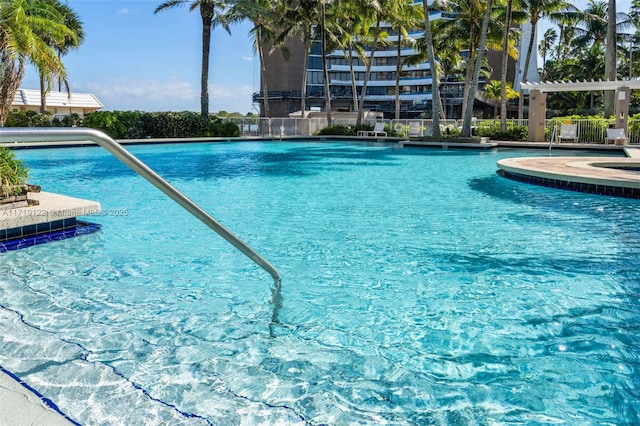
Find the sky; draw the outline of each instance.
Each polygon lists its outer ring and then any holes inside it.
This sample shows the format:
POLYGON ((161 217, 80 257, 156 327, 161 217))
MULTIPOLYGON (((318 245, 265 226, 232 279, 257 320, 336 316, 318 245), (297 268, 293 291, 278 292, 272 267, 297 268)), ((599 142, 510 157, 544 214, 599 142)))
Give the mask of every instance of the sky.
MULTIPOLYGON (((86 39, 79 49, 63 57, 71 92, 95 94, 106 110, 178 111, 200 111, 200 85, 202 24, 199 12, 189 10, 189 3, 154 14, 155 9, 163 0, 67 0, 68 4, 82 20, 86 39)), ((252 102, 252 93, 259 91, 259 65, 249 33, 251 27, 248 22, 231 27, 231 34, 218 27, 212 32, 209 80, 209 111, 213 113, 221 111, 245 113, 258 111, 252 102)), ((21 88, 39 89, 37 73, 30 67, 21 88)), ((617 0, 617 12, 628 12, 632 0, 617 0)), ((586 7, 587 1, 581 0, 573 4, 582 9, 586 7)), ((539 37, 545 32, 542 26, 537 32, 539 37)))
MULTIPOLYGON (((189 3, 154 14, 155 9, 163 0, 67 0, 68 4, 83 22, 85 41, 78 49, 63 57, 71 92, 95 94, 106 110, 178 111, 200 111, 201 40, 202 26, 199 10, 189 11, 189 3)), ((259 90, 259 73, 257 55, 254 54, 253 43, 249 36, 250 23, 231 27, 231 36, 223 28, 216 28, 212 34, 209 78, 210 112, 257 112, 252 103, 252 94, 259 90)), ((23 81, 22 88, 39 89, 37 73, 31 68, 23 81)))

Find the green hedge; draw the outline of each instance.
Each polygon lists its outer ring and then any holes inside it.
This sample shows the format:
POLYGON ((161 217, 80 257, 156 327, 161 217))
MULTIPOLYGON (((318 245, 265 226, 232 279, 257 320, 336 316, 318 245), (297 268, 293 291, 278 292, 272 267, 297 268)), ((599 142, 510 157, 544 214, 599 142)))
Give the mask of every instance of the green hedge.
POLYGON ((501 131, 501 122, 497 119, 492 121, 482 121, 480 125, 477 126, 476 131, 477 136, 484 137, 489 137, 494 140, 511 140, 515 141, 526 140, 528 136, 528 127, 516 125, 511 122, 507 122, 507 128, 506 132, 501 131))
POLYGON ((95 111, 88 114, 81 120, 76 113, 62 119, 52 118, 50 113, 40 114, 34 111, 20 111, 14 110, 9 113, 5 126, 10 127, 85 127, 100 130, 115 139, 172 138, 209 137, 236 137, 240 135, 240 129, 235 123, 225 122, 212 115, 204 119, 199 113, 189 111, 177 112, 108 111, 95 111))

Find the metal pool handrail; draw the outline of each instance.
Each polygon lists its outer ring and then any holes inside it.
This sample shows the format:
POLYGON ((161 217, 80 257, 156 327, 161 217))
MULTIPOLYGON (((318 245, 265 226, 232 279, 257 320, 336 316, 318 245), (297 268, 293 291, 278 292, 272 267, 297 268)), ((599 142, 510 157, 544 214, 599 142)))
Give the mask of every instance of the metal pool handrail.
POLYGON ((276 268, 216 220, 136 157, 111 138, 102 132, 94 129, 82 128, 67 129, 63 128, 0 128, 0 143, 19 142, 91 141, 104 148, 126 165, 132 169, 214 231, 264 270, 270 274, 274 280, 277 290, 280 286, 280 275, 276 268))

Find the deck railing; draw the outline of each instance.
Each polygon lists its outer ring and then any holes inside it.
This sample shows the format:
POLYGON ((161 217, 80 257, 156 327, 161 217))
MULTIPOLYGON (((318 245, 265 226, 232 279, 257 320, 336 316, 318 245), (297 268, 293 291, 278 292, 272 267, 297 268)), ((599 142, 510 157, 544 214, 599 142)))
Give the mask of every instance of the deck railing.
MULTIPOLYGON (((271 137, 278 138, 290 136, 313 136, 328 125, 326 118, 266 118, 250 117, 248 118, 229 118, 225 120, 233 122, 239 126, 241 136, 271 137)), ((570 121, 578 126, 578 141, 582 143, 599 144, 606 144, 606 129, 614 124, 613 120, 593 120, 583 119, 570 121)), ((377 121, 383 121, 401 137, 417 136, 413 132, 419 127, 422 136, 433 136, 433 119, 403 119, 401 120, 373 120, 365 121, 372 125, 377 121)), ((630 118, 628 124, 629 131, 627 136, 630 144, 640 144, 640 120, 630 118)), ((445 135, 454 133, 463 126, 462 120, 440 120, 441 134, 445 135)), ((553 134, 554 127, 563 122, 557 119, 547 119, 545 130, 545 141, 539 142, 550 142, 553 134)), ((355 118, 332 118, 332 125, 355 126, 356 122, 355 118)), ((476 119, 472 123, 472 127, 480 127, 484 125, 499 124, 497 120, 476 119)), ((528 120, 511 119, 507 121, 507 126, 528 126, 528 120)))

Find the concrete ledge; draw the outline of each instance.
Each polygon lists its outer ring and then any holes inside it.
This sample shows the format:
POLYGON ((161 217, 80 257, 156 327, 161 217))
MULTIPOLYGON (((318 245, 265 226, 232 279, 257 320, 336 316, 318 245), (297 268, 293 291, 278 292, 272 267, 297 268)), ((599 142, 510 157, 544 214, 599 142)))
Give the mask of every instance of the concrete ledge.
POLYGON ((0 424, 5 425, 36 425, 59 426, 73 425, 78 423, 71 421, 62 413, 52 408, 46 404, 42 396, 37 394, 20 382, 13 376, 6 373, 4 369, 0 369, 0 424))
POLYGON ((640 198, 640 160, 631 158, 587 157, 527 157, 498 160, 499 174, 516 180, 539 185, 576 191, 631 198, 640 198))
POLYGON ((85 216, 100 212, 100 205, 98 202, 75 198, 48 192, 40 192, 38 193, 29 193, 28 198, 39 201, 39 205, 12 209, 0 211, 0 230, 4 230, 24 227, 46 223, 62 221, 80 216, 85 216))
POLYGON ((498 147, 498 143, 490 142, 454 142, 442 141, 436 142, 418 141, 404 140, 399 142, 400 146, 428 147, 449 149, 447 148, 458 148, 462 149, 466 148, 481 149, 489 149, 493 148, 498 147))

